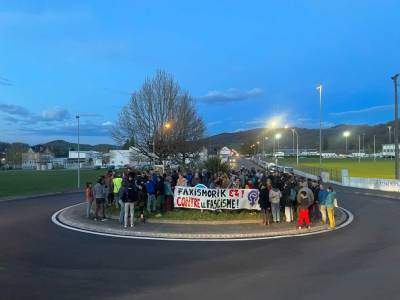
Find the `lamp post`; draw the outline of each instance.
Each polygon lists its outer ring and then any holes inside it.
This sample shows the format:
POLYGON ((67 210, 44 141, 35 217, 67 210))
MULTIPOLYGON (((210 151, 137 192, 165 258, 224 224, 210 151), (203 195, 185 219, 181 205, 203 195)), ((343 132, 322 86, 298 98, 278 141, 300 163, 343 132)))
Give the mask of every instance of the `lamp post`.
POLYGON ((260 141, 258 141, 256 142, 257 146, 257 155, 258 155, 260 151, 259 152, 260 148, 259 150, 260 141))
POLYGON ((350 131, 345 131, 343 134, 343 135, 345 138, 345 144, 346 156, 348 153, 348 138, 350 135, 350 131))
POLYGON ((76 114, 77 126, 77 141, 78 159, 77 177, 77 187, 79 190, 80 186, 80 115, 78 114, 76 114))
POLYGON ((275 136, 275 137, 277 140, 277 152, 279 152, 279 141, 282 136, 280 133, 277 133, 275 136))
POLYGON ((296 133, 296 164, 298 167, 299 163, 299 137, 298 133, 295 128, 292 128, 293 140, 293 146, 294 144, 294 136, 296 133))
POLYGON ((376 137, 374 134, 373 139, 373 144, 374 158, 374 163, 376 160, 376 137))
POLYGON ((395 122, 394 127, 395 125, 394 132, 395 153, 395 177, 396 179, 400 179, 399 168, 399 147, 398 134, 399 130, 398 113, 398 86, 397 82, 399 74, 395 74, 392 78, 394 85, 395 106, 395 122))
POLYGON ((359 147, 358 151, 359 149, 358 154, 358 161, 360 164, 361 154, 361 137, 362 136, 358 135, 358 149, 359 147))
POLYGON ((319 84, 317 87, 318 92, 319 90, 319 94, 320 114, 320 123, 319 140, 319 152, 320 159, 319 161, 320 165, 320 169, 322 165, 322 84, 319 84))
POLYGON ((390 125, 387 126, 388 130, 389 144, 391 144, 391 130, 392 126, 390 125))

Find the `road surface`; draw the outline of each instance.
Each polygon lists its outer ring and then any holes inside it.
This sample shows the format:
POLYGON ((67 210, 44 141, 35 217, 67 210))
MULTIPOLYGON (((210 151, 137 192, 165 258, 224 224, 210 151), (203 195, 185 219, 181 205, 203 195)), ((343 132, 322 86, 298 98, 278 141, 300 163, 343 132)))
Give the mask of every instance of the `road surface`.
POLYGON ((53 212, 83 200, 81 194, 75 194, 19 200, 0 203, 0 299, 169 299, 398 299, 400 295, 400 230, 398 225, 400 217, 400 201, 381 197, 356 195, 351 189, 343 189, 339 194, 341 205, 354 213, 355 218, 352 224, 344 229, 322 235, 274 240, 242 242, 178 242, 130 240, 97 236, 67 230, 54 225, 50 220, 53 212))

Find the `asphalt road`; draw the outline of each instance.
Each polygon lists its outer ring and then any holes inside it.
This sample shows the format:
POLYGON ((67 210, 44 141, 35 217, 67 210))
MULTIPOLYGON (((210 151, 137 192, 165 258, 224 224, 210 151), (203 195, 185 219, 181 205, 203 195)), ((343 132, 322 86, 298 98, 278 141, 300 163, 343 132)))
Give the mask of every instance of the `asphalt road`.
POLYGON ((398 225, 400 218, 400 201, 374 196, 355 195, 352 190, 344 189, 339 194, 340 204, 354 213, 355 219, 351 225, 341 230, 316 236, 248 242, 175 242, 121 239, 82 234, 55 226, 50 219, 55 211, 69 205, 82 201, 82 195, 76 194, 18 200, 0 203, 0 299, 186 299, 400 299, 400 230, 398 225))

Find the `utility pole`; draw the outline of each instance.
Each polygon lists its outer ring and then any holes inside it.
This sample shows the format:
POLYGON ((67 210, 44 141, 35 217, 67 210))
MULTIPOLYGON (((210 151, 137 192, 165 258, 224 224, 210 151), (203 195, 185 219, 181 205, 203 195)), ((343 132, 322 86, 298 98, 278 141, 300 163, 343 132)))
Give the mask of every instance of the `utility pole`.
POLYGON ((320 124, 319 141, 319 149, 320 159, 319 164, 320 162, 320 169, 322 166, 322 84, 319 84, 317 87, 318 92, 319 91, 320 109, 320 124))
POLYGON ((80 186, 80 115, 78 114, 76 114, 77 124, 77 140, 78 160, 77 178, 78 182, 77 183, 77 187, 79 190, 80 186))
POLYGON ((361 154, 361 137, 362 136, 358 135, 358 147, 359 145, 358 149, 359 147, 358 157, 358 161, 360 164, 361 154))
POLYGON ((395 177, 396 179, 400 179, 399 168, 399 147, 398 134, 399 130, 398 113, 398 86, 397 81, 399 74, 397 74, 392 77, 393 83, 394 81, 395 102, 395 116, 394 133, 395 153, 395 177))
POLYGON ((376 137, 374 134, 373 139, 373 144, 374 158, 374 163, 376 160, 376 137))

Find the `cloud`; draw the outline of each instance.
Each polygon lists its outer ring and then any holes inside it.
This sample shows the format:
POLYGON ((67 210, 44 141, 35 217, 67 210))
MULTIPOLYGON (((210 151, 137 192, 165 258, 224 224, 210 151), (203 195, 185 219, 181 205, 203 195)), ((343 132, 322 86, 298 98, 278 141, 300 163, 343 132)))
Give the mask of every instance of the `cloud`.
POLYGON ((199 100, 204 102, 223 103, 227 103, 238 102, 246 100, 252 98, 258 97, 264 94, 264 91, 260 88, 254 88, 250 90, 244 91, 239 90, 234 88, 231 88, 225 91, 209 91, 206 95, 198 97, 199 100))
POLYGON ((42 112, 41 117, 43 121, 63 121, 69 119, 71 116, 68 110, 63 108, 58 107, 54 107, 56 108, 49 109, 42 112))
MULTIPOLYGON (((77 132, 77 125, 73 122, 69 123, 63 124, 58 124, 54 126, 40 126, 35 128, 29 127, 31 128, 21 128, 18 130, 24 133, 37 136, 76 136, 77 132)), ((88 123, 81 123, 80 128, 80 135, 83 136, 101 137, 108 136, 110 134, 108 126, 102 126, 98 124, 88 123)))
POLYGON ((101 125, 105 127, 111 126, 114 124, 110 121, 106 121, 101 124, 101 125))
POLYGON ((330 113, 330 115, 335 116, 343 116, 356 114, 360 114, 374 112, 383 111, 391 109, 393 109, 394 105, 382 105, 380 106, 374 106, 358 110, 352 110, 340 112, 334 112, 330 113))
POLYGON ((219 121, 215 121, 209 122, 207 124, 208 127, 210 127, 221 124, 222 122, 220 119, 219 121))
POLYGON ((25 117, 30 115, 30 111, 25 108, 21 106, 10 104, 0 104, 0 112, 6 113, 10 115, 25 117))
POLYGON ((14 85, 13 81, 5 77, 0 76, 0 85, 7 86, 12 86, 14 85))

